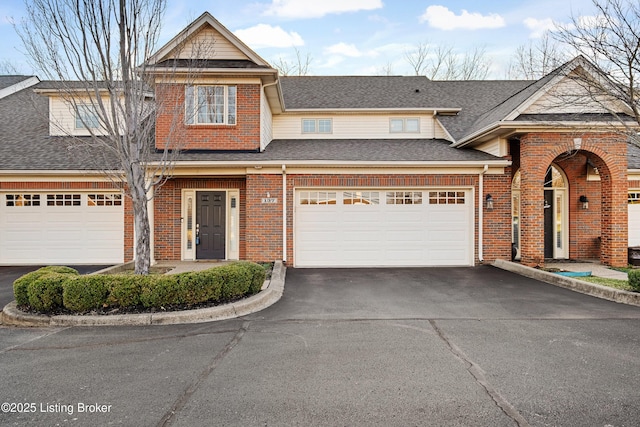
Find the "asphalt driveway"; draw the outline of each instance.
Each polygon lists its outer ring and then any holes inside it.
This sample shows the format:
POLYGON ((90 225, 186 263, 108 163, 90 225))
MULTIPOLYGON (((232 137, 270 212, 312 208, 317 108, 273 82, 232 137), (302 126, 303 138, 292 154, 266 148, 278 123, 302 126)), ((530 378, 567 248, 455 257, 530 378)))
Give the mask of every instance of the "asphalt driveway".
POLYGON ((640 309, 585 296, 490 267, 469 268, 387 269, 340 270, 288 269, 283 300, 265 310, 240 319, 204 324, 144 327, 64 328, 32 329, 0 328, 0 394, 2 402, 35 404, 0 413, 0 424, 33 425, 73 424, 82 425, 199 426, 362 425, 407 426, 635 426, 640 418, 637 386, 640 382, 640 309))

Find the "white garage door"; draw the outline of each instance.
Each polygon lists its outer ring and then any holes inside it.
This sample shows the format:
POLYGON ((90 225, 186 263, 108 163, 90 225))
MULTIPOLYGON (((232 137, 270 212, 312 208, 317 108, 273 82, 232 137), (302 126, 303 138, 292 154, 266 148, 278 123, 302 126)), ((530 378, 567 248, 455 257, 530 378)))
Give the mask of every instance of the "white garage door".
POLYGON ((628 246, 640 246, 640 191, 635 190, 628 193, 628 246))
POLYGON ((295 265, 300 267, 357 266, 467 266, 473 264, 473 224, 471 191, 458 189, 436 190, 384 190, 329 189, 325 190, 296 190, 295 233, 295 265))
POLYGON ((123 262, 124 223, 123 202, 121 194, 98 192, 86 193, 37 192, 15 192, 0 194, 0 264, 102 264, 123 262))

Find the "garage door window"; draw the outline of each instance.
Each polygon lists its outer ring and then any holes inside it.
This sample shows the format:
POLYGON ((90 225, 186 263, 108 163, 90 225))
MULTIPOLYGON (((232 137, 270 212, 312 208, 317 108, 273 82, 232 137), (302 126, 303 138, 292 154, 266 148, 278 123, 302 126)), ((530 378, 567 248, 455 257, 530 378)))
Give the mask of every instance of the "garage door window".
POLYGON ((378 205, 380 201, 380 192, 360 191, 355 191, 353 192, 343 192, 343 205, 378 205))
POLYGON ((47 206, 81 206, 81 194, 47 194, 47 206))
POLYGON ((299 201, 300 205, 336 205, 336 192, 318 191, 304 191, 300 192, 300 196, 299 201))
POLYGON ((423 192, 405 191, 395 192, 386 192, 386 201, 387 205, 413 205, 422 204, 423 192))
POLYGON ((429 192, 429 204, 465 204, 465 192, 461 191, 456 192, 452 191, 441 191, 437 192, 429 192))
POLYGON ((111 194, 107 193, 105 194, 88 194, 88 206, 122 206, 122 194, 111 194))
POLYGON ((36 194, 6 194, 6 207, 29 206, 40 206, 40 195, 36 194))

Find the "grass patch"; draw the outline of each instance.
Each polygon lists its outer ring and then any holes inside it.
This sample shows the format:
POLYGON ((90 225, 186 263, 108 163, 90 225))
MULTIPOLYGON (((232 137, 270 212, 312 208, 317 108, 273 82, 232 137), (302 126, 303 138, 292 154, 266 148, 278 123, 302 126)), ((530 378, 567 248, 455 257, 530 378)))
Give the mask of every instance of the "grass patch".
POLYGON ((628 280, 624 280, 607 278, 598 277, 594 276, 588 277, 576 277, 576 279, 582 280, 587 282, 601 285, 627 291, 635 291, 635 289, 629 284, 628 280))

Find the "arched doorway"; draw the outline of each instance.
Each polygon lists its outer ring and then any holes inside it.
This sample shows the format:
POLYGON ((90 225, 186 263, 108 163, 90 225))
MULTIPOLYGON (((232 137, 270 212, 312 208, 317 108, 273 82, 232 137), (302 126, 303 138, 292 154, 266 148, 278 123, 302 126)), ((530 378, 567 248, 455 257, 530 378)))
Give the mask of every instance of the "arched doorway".
MULTIPOLYGON (((569 258, 568 213, 568 180, 563 171, 556 165, 552 163, 546 171, 544 183, 544 258, 565 259, 569 258)), ((519 169, 514 175, 512 183, 512 242, 514 259, 520 259, 521 231, 520 223, 521 215, 521 195, 520 191, 521 177, 519 169)))

